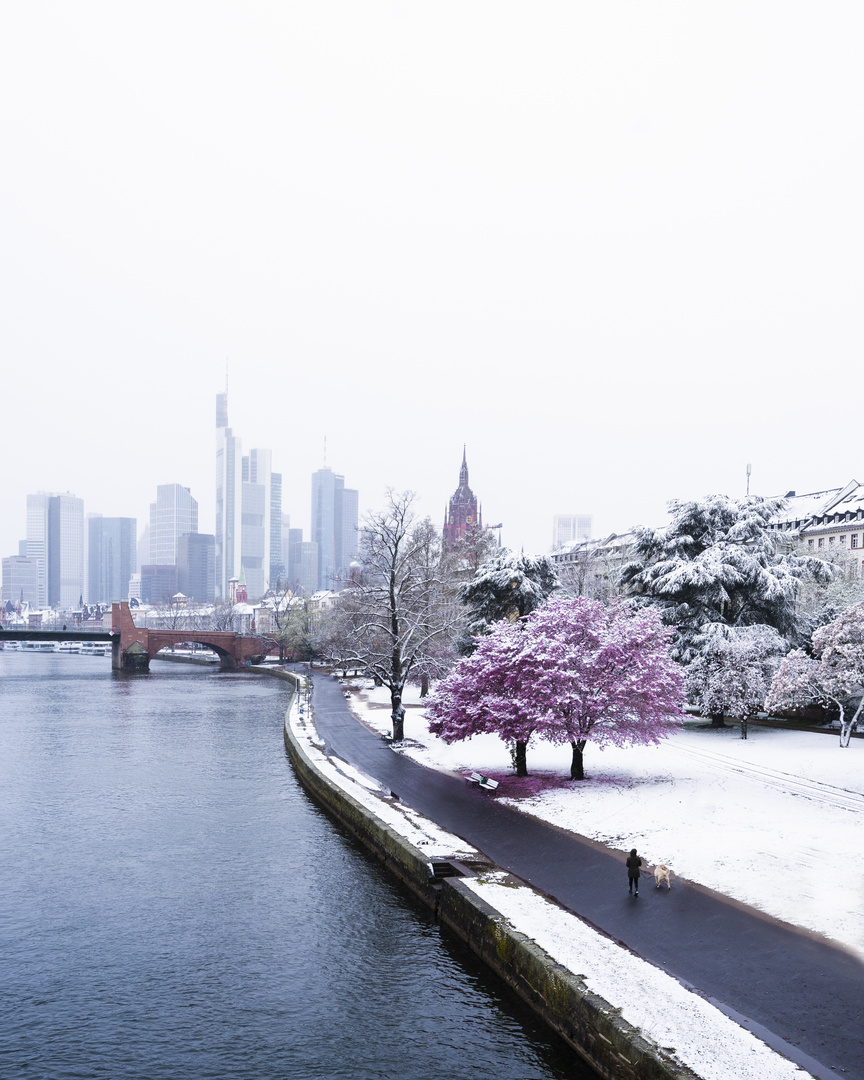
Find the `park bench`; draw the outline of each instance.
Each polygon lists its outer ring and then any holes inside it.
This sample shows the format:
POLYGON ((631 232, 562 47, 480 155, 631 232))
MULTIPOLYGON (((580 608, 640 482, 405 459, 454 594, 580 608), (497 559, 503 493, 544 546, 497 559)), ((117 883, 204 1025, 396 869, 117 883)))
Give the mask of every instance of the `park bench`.
POLYGON ((465 775, 466 783, 474 784, 483 790, 491 794, 495 792, 500 783, 482 774, 474 772, 465 775))

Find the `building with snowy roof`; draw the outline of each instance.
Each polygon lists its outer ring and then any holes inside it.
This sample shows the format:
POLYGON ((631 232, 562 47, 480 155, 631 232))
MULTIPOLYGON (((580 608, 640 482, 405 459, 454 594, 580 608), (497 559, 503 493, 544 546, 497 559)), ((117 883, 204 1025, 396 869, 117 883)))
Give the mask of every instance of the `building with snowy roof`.
POLYGON ((828 559, 842 558, 847 561, 848 571, 861 575, 861 564, 864 557, 864 485, 853 479, 843 487, 798 496, 793 490, 786 494, 784 507, 772 523, 772 529, 786 532, 811 554, 828 559))

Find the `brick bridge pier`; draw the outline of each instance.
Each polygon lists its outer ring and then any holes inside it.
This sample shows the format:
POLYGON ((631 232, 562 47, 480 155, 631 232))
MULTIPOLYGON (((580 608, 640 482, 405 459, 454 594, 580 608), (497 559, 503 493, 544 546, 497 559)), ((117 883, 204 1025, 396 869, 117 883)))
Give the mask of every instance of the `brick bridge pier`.
POLYGON ((260 637, 245 636, 230 632, 201 631, 189 629, 172 630, 136 628, 127 601, 112 604, 112 628, 115 634, 112 649, 112 669, 119 670, 148 671, 151 659, 163 648, 186 642, 202 644, 216 652, 219 657, 221 670, 231 670, 261 658, 276 646, 260 637))

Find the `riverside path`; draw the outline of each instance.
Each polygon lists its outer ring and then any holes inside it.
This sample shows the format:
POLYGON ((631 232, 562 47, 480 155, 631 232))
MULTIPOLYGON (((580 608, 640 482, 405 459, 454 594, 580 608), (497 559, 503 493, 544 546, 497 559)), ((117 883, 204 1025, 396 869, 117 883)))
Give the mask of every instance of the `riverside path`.
MULTIPOLYGON (((531 884, 638 954, 687 984, 818 1078, 843 1076, 850 1080, 864 1080, 864 1040, 861 1033, 864 1010, 864 964, 853 955, 819 937, 797 929, 678 877, 672 891, 645 889, 637 904, 627 893, 624 859, 598 844, 497 803, 457 777, 425 767, 393 751, 387 743, 353 718, 337 680, 324 675, 314 676, 314 722, 329 752, 362 769, 390 789, 399 799, 488 855, 495 863, 531 884)), ((786 879, 777 882, 777 888, 795 888, 793 867, 786 879)))

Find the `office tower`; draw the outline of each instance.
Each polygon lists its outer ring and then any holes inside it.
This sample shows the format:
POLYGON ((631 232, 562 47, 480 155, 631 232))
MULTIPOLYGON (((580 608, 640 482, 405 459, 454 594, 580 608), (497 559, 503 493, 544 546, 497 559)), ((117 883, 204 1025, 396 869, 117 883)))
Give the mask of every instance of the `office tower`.
POLYGON ((130 580, 135 571, 137 558, 136 545, 137 522, 135 518, 121 517, 105 517, 94 515, 88 518, 88 567, 86 600, 90 604, 108 604, 128 598, 130 580))
POLYGON ((177 484, 166 484, 157 486, 157 501, 150 504, 150 565, 176 565, 178 545, 181 536, 198 531, 198 503, 191 495, 190 489, 177 484))
POLYGON ((215 537, 215 583, 217 597, 228 598, 228 582, 233 578, 239 577, 242 510, 242 445, 240 439, 234 436, 228 424, 227 405, 227 394, 217 394, 216 417, 216 490, 215 537))
MULTIPOLYGON (((301 540, 292 544, 291 553, 291 588, 297 593, 311 595, 318 590, 319 572, 318 558, 319 554, 318 544, 312 541, 305 542, 301 540)), ((292 534, 296 532, 302 534, 302 530, 291 530, 292 534)))
POLYGON ((270 552, 269 587, 276 590, 285 575, 286 565, 283 558, 282 545, 282 524, 283 520, 282 507, 282 473, 271 473, 270 526, 270 552))
POLYGON ((227 394, 218 394, 216 412, 216 512, 215 557, 216 595, 220 597, 229 596, 228 582, 244 574, 250 599, 257 600, 278 580, 281 564, 281 474, 273 473, 271 467, 271 450, 254 449, 245 457, 242 452, 242 442, 228 426, 227 394))
POLYGON ((177 583, 177 569, 176 565, 160 564, 143 565, 140 572, 140 598, 142 602, 157 605, 168 605, 178 590, 177 583))
POLYGON ((215 537, 211 534, 194 533, 181 536, 178 545, 177 580, 178 590, 199 604, 208 604, 213 602, 215 595, 215 537))
POLYGON ((592 528, 592 515, 560 514, 553 517, 553 549, 557 549, 568 543, 590 539, 592 528))
POLYGON ((79 606, 83 598, 83 547, 84 517, 83 500, 68 493, 49 496, 48 531, 48 605, 57 610, 70 610, 79 606))
POLYGON ((58 610, 72 610, 82 601, 83 591, 84 513, 82 500, 69 493, 55 494, 42 492, 27 496, 27 556, 37 562, 37 607, 48 605, 58 610))
POLYGON ((460 468, 459 485, 449 501, 448 506, 445 510, 445 518, 443 532, 443 541, 445 549, 454 547, 475 529, 482 529, 482 513, 478 511, 478 500, 469 486, 466 450, 463 445, 463 460, 460 468))
POLYGON ((317 588, 337 591, 348 577, 350 563, 357 555, 359 493, 353 489, 345 489, 343 476, 335 474, 329 467, 325 467, 312 474, 311 541, 318 547, 318 581, 317 588))
POLYGON ((27 602, 37 607, 38 589, 38 564, 37 559, 19 555, 2 558, 2 600, 4 604, 9 603, 16 605, 21 602, 27 602))

